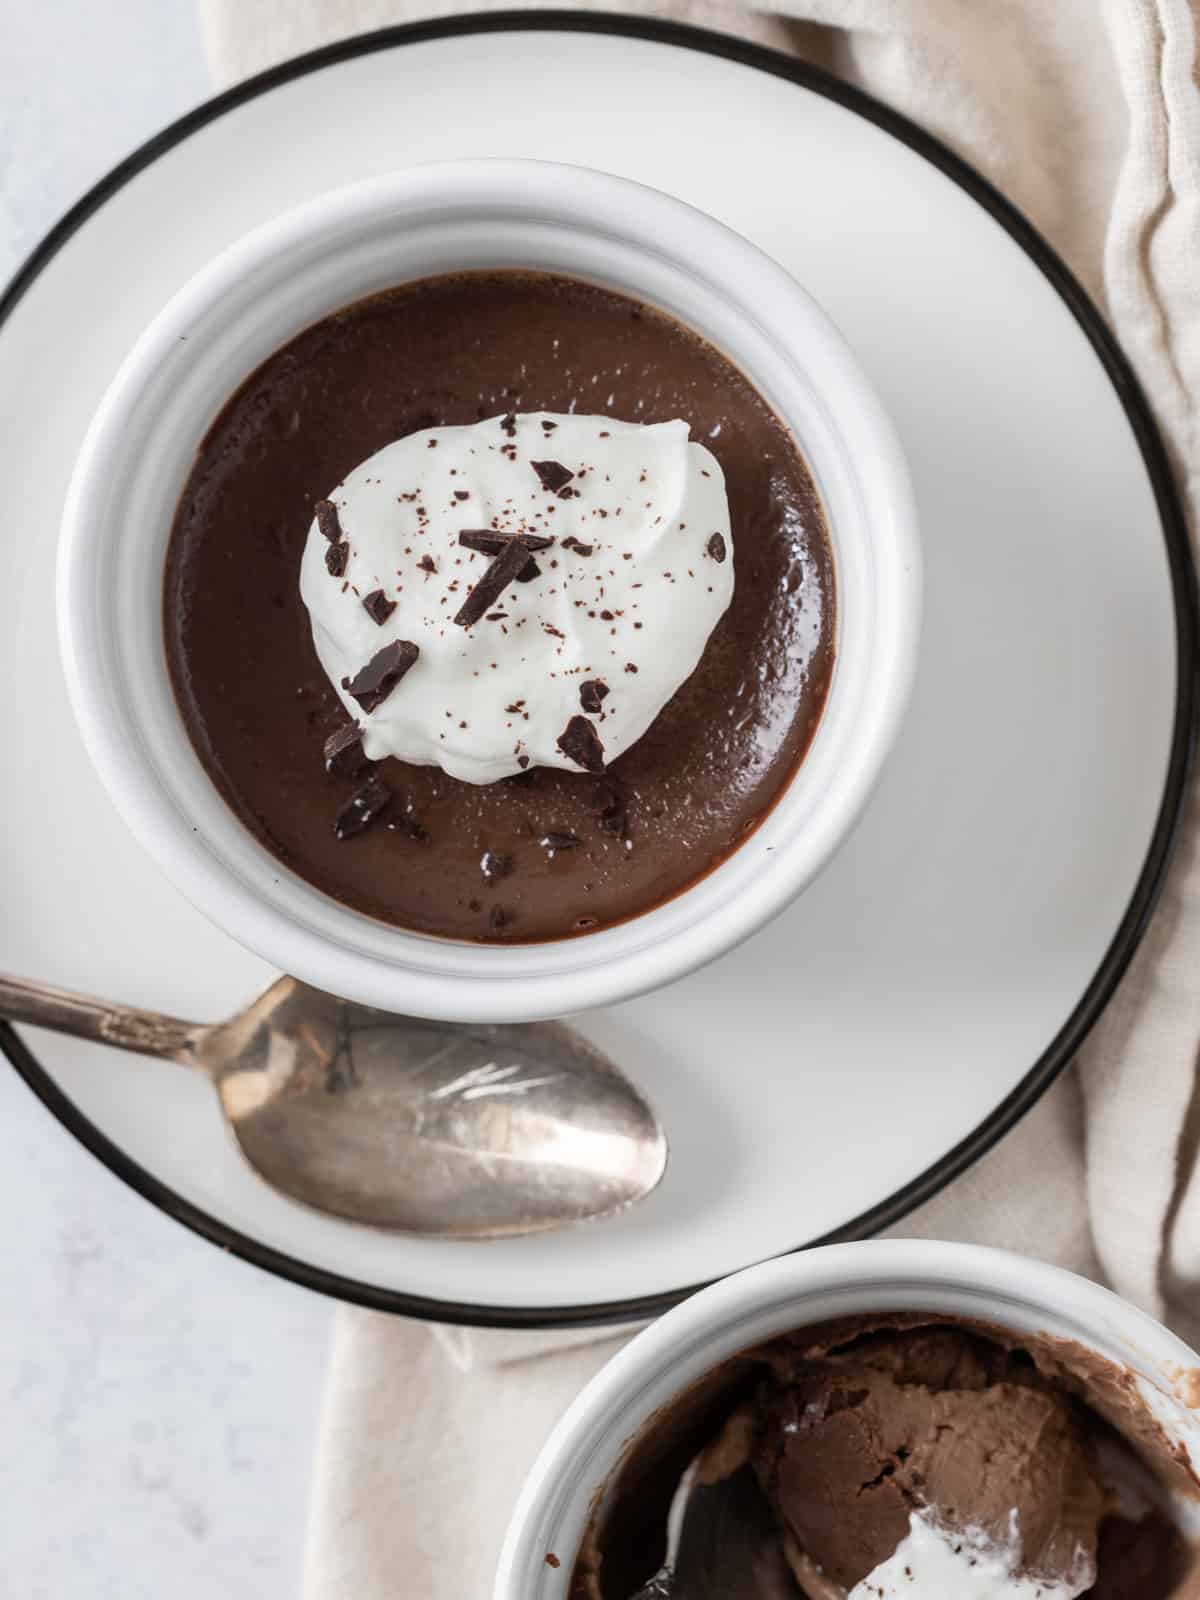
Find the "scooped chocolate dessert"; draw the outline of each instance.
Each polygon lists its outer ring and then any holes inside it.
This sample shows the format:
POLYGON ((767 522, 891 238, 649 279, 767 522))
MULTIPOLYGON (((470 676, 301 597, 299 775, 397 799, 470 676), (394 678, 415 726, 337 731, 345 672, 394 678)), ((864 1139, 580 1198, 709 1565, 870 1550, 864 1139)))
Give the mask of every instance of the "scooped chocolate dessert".
POLYGON ((216 419, 184 489, 170 545, 164 599, 166 647, 178 701, 199 757, 237 815, 281 860, 335 899, 400 927, 462 939, 540 940, 582 933, 637 915, 676 894, 724 860, 768 813, 803 759, 820 718, 833 666, 835 609, 832 556, 815 486, 794 440, 743 374, 692 330, 619 294, 562 277, 498 270, 422 281, 350 306, 299 335, 257 370, 216 419))
POLYGON ((1131 1379, 1080 1346, 1048 1339, 1023 1339, 980 1325, 895 1316, 820 1327, 759 1349, 729 1364, 647 1428, 621 1470, 608 1508, 590 1532, 574 1574, 574 1600, 844 1600, 1013 1597, 1017 1600, 1070 1600, 1086 1594, 1116 1600, 1156 1600, 1200 1594, 1200 1565, 1179 1527, 1178 1508, 1198 1487, 1149 1414, 1131 1379), (669 1550, 667 1530, 673 1502, 683 1530, 669 1550))

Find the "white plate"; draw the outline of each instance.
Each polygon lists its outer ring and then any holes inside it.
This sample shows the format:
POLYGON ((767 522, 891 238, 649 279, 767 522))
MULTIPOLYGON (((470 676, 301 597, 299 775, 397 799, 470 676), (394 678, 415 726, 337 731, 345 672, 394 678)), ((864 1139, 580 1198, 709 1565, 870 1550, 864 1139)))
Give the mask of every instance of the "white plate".
POLYGON ((583 1230, 521 1241, 456 1246, 390 1238, 292 1208, 241 1168, 206 1084, 182 1071, 32 1032, 7 1044, 16 1065, 66 1124, 118 1173, 189 1224, 273 1270, 364 1303, 450 1319, 518 1324, 595 1320, 655 1309, 697 1283, 815 1239, 859 1235, 898 1218, 981 1152, 1032 1103, 1086 1032, 1132 951, 1161 879, 1187 771, 1195 657, 1193 574, 1162 451, 1131 377, 1087 301, 1032 232, 970 170, 897 117, 781 57, 682 28, 590 16, 535 14, 452 21, 376 35, 281 69, 201 109, 113 174, 48 240, 10 294, 0 338, 1 735, 8 778, 0 795, 0 966, 201 1018, 219 1017, 272 975, 197 915, 152 869, 92 778, 69 715, 55 655, 51 574, 61 498, 83 427, 122 354, 161 303, 215 251, 266 217, 324 189, 410 162, 470 155, 547 156, 621 172, 676 193, 741 230, 793 269, 842 327, 896 419, 915 475, 927 569, 927 624, 914 703, 897 752, 859 829, 813 889, 767 931, 697 977, 583 1023, 647 1091, 670 1130, 674 1159, 661 1191, 629 1215, 583 1230))

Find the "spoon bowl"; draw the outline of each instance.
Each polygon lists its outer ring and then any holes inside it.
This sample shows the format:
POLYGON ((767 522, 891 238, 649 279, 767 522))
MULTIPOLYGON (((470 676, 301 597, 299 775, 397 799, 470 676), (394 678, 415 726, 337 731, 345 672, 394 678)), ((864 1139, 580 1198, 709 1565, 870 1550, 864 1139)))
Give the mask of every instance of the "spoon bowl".
POLYGON ((667 1162, 667 1139, 644 1099, 604 1055, 563 1024, 459 1025, 412 1018, 341 1000, 290 977, 282 977, 234 1018, 217 1025, 192 1024, 0 976, 0 1015, 197 1067, 212 1079, 228 1126, 243 1156, 261 1178, 292 1200, 360 1224, 431 1238, 485 1239, 539 1232, 613 1214, 639 1201, 659 1183, 667 1162))

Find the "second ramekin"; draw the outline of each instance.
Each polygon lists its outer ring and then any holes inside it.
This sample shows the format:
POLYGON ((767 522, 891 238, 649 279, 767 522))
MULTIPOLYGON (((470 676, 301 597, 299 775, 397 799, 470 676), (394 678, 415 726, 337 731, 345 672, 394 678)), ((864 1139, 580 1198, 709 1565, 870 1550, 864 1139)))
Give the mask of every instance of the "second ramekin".
POLYGON ((174 883, 221 927, 272 964, 321 988, 377 1006, 452 1020, 528 1020, 611 1003, 672 980, 733 946, 784 907, 826 863, 861 810, 895 736, 912 679, 919 624, 919 559, 909 478, 895 435, 855 360, 824 314, 782 267, 719 222, 668 196, 614 176, 538 162, 478 161, 419 167, 328 194, 260 228, 204 268, 162 311, 126 359, 88 432, 68 495, 60 550, 58 627, 71 700, 92 758, 126 820, 174 883), (827 511, 834 551, 839 611, 836 666, 822 722, 804 763, 770 816, 720 868, 675 898, 626 924, 556 943, 506 947, 439 940, 385 926, 330 899, 278 863, 238 821, 208 779, 188 739, 167 678, 161 612, 164 559, 174 508, 205 431, 230 395, 264 359, 307 325, 358 298, 425 275, 487 267, 523 267, 571 274, 629 293, 694 327, 737 363, 790 427, 813 468, 827 511))

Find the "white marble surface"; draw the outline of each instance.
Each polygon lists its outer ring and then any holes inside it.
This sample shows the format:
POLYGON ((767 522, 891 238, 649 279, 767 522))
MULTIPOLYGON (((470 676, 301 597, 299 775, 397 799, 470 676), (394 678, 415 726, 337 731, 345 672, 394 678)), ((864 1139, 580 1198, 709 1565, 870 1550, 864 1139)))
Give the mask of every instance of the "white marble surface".
MULTIPOLYGON (((308 1474, 332 1311, 330 1304, 260 1273, 198 1240, 127 1190, 66 1134, 4 1064, 0 1065, 0 1416, 0 1594, 28 1600, 254 1600, 297 1592, 308 1474)), ((57 216, 127 151, 209 92, 199 36, 188 0, 39 0, 35 6, 0 0, 0 280, 4 282, 57 216)), ((0 915, 20 915, 0 886, 0 915)))

